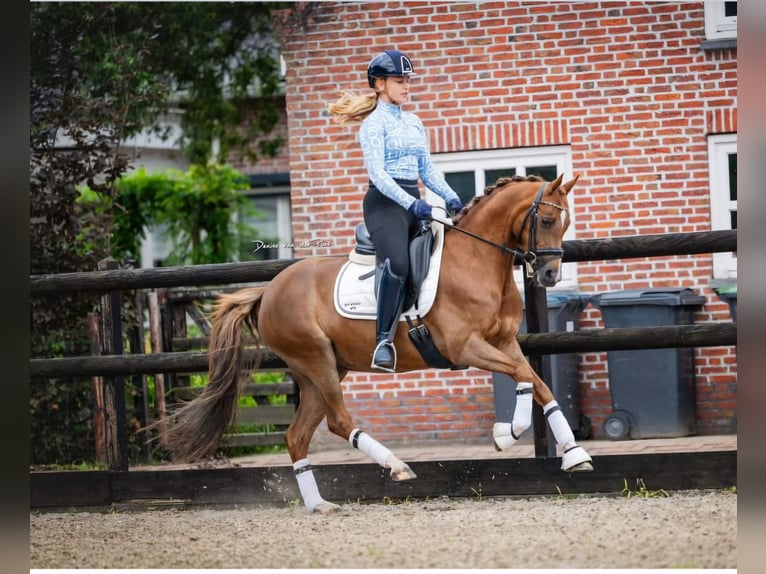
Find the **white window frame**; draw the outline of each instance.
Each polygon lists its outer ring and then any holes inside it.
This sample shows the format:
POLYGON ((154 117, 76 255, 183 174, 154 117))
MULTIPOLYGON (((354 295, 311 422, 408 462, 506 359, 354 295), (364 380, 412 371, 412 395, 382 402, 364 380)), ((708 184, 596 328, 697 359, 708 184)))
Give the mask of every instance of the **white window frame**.
MULTIPOLYGON (((485 182, 485 170, 507 169, 516 168, 516 175, 527 175, 526 168, 543 165, 556 165, 557 173, 564 174, 564 180, 568 182, 573 176, 571 148, 567 145, 550 146, 433 154, 432 159, 437 168, 444 173, 473 171, 475 178, 475 196, 484 195, 484 188, 494 182, 485 182)), ((571 262, 562 264, 562 280, 550 291, 572 290, 577 288, 577 262, 571 262)), ((564 236, 564 240, 571 240, 575 238, 575 189, 568 197, 571 224, 564 236)), ((433 205, 444 205, 444 201, 434 193, 427 189, 426 200, 433 205)), ((522 268, 518 265, 514 270, 514 278, 523 293, 523 281, 522 268)))
POLYGON ((725 0, 705 0, 704 4, 705 26, 706 38, 710 40, 737 38, 737 17, 726 17, 724 9, 725 0))
MULTIPOLYGON (((712 135, 708 137, 708 155, 710 186, 711 230, 731 230, 731 212, 737 212, 737 201, 730 200, 728 164, 728 155, 737 152, 737 134, 723 134, 721 135, 712 135)), ((737 279, 737 263, 736 252, 713 253, 713 274, 715 279, 737 279)))
POLYGON ((258 200, 259 196, 268 196, 275 197, 277 201, 276 227, 277 229, 279 246, 277 255, 278 259, 293 259, 293 246, 291 216, 291 206, 290 185, 276 186, 265 188, 255 188, 251 189, 245 193, 249 200, 254 202, 256 210, 258 209, 258 200))

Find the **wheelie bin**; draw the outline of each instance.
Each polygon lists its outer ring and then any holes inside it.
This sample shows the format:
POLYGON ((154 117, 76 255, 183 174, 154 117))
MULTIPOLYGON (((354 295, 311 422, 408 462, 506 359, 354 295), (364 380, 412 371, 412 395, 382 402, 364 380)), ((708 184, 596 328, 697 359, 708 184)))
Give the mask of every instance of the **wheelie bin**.
MULTIPOLYGON (((607 355, 612 411, 603 424, 603 432, 609 439, 616 440, 685 436, 696 434, 696 419, 694 367, 694 348, 672 348, 668 349, 644 349, 617 351, 609 351, 607 355)), ((704 304, 705 298, 687 287, 616 291, 595 295, 592 300, 594 306, 599 308, 606 328, 629 328, 693 324, 694 312, 704 304)))

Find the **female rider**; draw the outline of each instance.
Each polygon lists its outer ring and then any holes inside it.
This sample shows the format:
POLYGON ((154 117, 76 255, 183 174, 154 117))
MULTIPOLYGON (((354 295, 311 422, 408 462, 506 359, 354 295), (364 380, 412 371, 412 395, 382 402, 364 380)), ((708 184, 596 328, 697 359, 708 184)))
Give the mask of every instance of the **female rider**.
POLYGON ((401 106, 409 100, 410 79, 414 72, 411 60, 399 50, 386 50, 374 56, 367 67, 368 84, 374 90, 374 94, 358 96, 347 92, 336 102, 329 105, 329 111, 342 123, 356 121, 361 122, 358 136, 369 177, 369 186, 363 201, 364 221, 376 249, 377 259, 383 270, 377 293, 377 314, 376 341, 371 368, 392 372, 396 370, 396 352, 393 341, 404 301, 406 281, 409 274, 409 240, 417 231, 420 220, 431 218, 431 206, 420 198, 418 179, 427 187, 444 199, 450 212, 459 212, 463 207, 459 198, 432 162, 423 123, 415 114, 403 111, 401 106))

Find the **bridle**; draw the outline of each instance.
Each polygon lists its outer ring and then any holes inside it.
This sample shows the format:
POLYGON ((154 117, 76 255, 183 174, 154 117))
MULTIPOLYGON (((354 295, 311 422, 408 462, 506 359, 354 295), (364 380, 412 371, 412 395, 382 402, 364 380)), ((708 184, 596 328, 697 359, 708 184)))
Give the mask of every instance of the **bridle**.
POLYGON ((521 234, 529 221, 529 232, 527 238, 527 250, 523 252, 509 247, 504 244, 498 244, 473 233, 440 220, 431 219, 442 224, 446 227, 458 231, 475 239, 481 241, 523 260, 527 278, 532 277, 538 269, 538 258, 543 257, 563 257, 563 248, 536 248, 536 235, 538 216, 538 206, 543 205, 553 206, 563 212, 569 211, 566 208, 551 202, 541 200, 548 182, 543 182, 534 201, 525 215, 519 233, 521 234))

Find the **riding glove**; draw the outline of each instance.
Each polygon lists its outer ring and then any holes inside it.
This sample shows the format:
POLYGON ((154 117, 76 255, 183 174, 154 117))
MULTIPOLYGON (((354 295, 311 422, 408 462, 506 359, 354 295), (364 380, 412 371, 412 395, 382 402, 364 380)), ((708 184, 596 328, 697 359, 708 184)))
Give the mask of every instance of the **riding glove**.
POLYGON ((419 219, 424 219, 432 217, 432 209, 430 205, 424 201, 420 199, 416 199, 410 206, 407 210, 419 219))
POLYGON ((456 214, 460 212, 463 208, 463 205, 460 199, 456 197, 447 201, 447 206, 450 211, 456 214))

